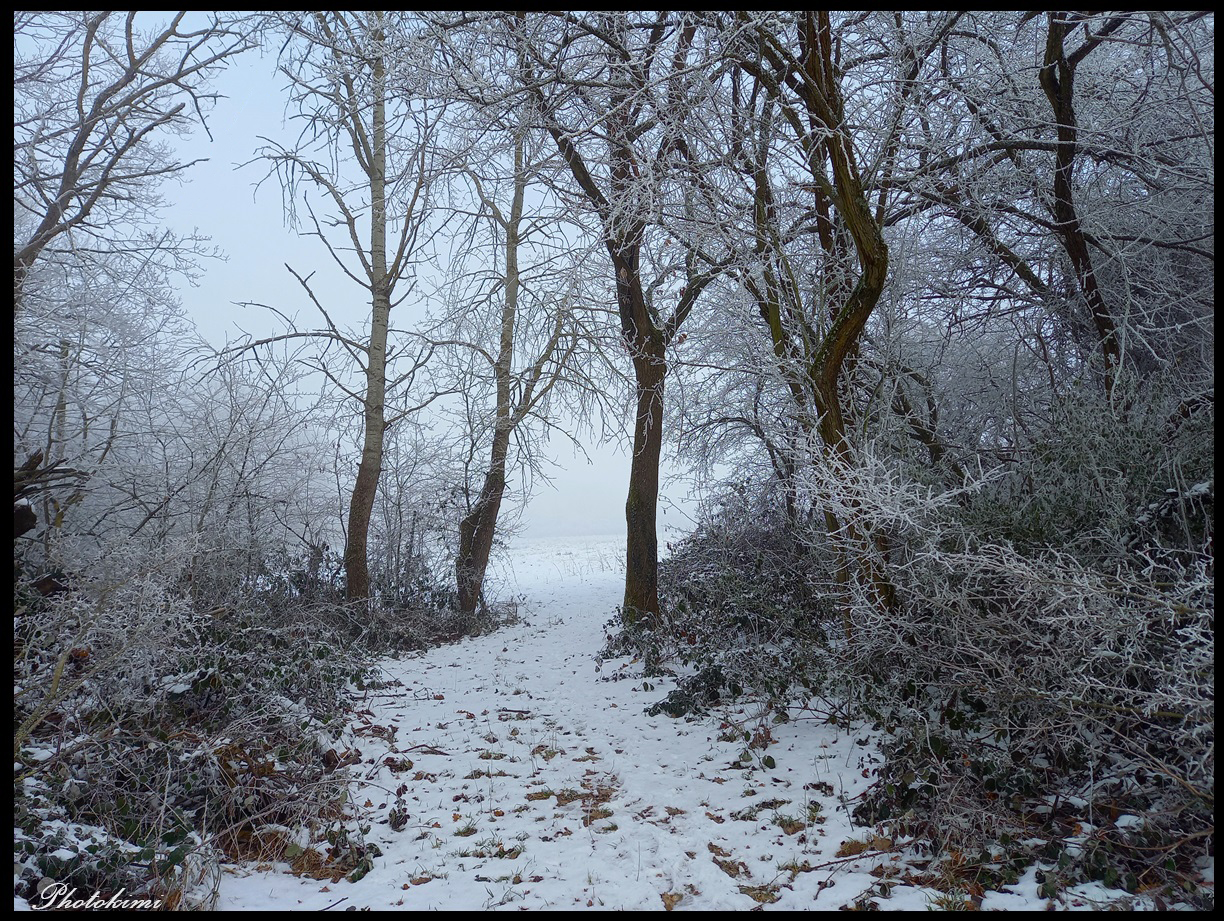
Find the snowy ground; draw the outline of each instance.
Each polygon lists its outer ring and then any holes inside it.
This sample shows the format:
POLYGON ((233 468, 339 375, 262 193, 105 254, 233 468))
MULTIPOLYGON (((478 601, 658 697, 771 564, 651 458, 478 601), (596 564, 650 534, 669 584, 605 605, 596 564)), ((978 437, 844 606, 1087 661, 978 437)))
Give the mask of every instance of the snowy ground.
MULTIPOLYGON (((618 540, 570 539, 525 545, 503 575, 501 597, 519 597, 519 625, 384 665, 386 686, 368 692, 357 710, 353 742, 362 752, 355 801, 370 818, 369 840, 383 851, 368 874, 356 883, 294 877, 284 865, 225 869, 218 907, 231 910, 545 909, 806 910, 837 909, 867 894, 884 910, 937 908, 941 893, 902 882, 910 862, 875 830, 852 826, 848 812, 878 758, 870 732, 831 727, 811 714, 768 728, 774 742, 743 764, 743 731, 759 728, 743 710, 698 722, 646 716, 643 709, 666 694, 667 683, 644 682, 634 664, 614 661, 597 674, 595 659, 623 586, 618 540), (407 816, 399 831, 390 822, 400 787, 407 816)), ((986 894, 982 908, 1043 909, 1032 870, 1009 892, 986 894)), ((1103 890, 1083 892, 1058 908, 1093 908, 1110 896, 1103 890)))

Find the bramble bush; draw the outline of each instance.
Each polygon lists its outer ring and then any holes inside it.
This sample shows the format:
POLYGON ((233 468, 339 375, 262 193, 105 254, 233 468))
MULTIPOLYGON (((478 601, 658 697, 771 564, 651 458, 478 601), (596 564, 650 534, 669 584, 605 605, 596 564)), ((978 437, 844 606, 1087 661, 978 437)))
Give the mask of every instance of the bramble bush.
POLYGON ((852 600, 853 633, 841 652, 842 669, 864 712, 887 731, 886 763, 858 814, 865 821, 889 821, 898 833, 915 835, 937 854, 976 853, 1001 839, 1020 841, 1038 834, 1056 842, 1088 828, 1086 845, 1063 849, 1046 889, 1085 878, 1100 879, 1133 891, 1163 886, 1173 895, 1192 887, 1198 860, 1211 852, 1214 762, 1214 671, 1213 478, 1201 428, 1182 430, 1183 443, 1153 436, 1137 411, 1127 420, 1068 412, 1060 435, 1014 469, 1001 471, 949 504, 945 498, 903 487, 883 465, 864 465, 848 480, 850 501, 875 531, 888 534, 892 552, 881 561, 898 591, 898 605, 886 612, 863 596, 852 600))
POLYGON ((675 545, 660 567, 661 619, 654 626, 641 621, 635 628, 616 623, 604 657, 631 654, 643 656, 648 676, 669 669, 677 671, 677 687, 653 709, 676 717, 702 712, 717 702, 748 692, 774 705, 785 701, 796 683, 815 691, 820 680, 810 652, 826 644, 827 605, 810 588, 804 571, 808 550, 785 525, 783 510, 742 486, 728 491, 692 534, 675 545))
POLYGON ((882 731, 885 761, 856 815, 918 842, 961 874, 988 870, 964 855, 1004 851, 1021 860, 1042 860, 1048 891, 1093 878, 1132 891, 1158 891, 1194 903, 1196 869, 1213 848, 1214 756, 1214 601, 1212 419, 1202 414, 1171 436, 1156 430, 1137 405, 1126 421, 1084 408, 1067 414, 1026 460, 943 491, 863 449, 854 468, 812 465, 799 484, 816 516, 825 509, 884 541, 860 541, 787 520, 764 499, 748 505, 743 488, 735 489, 663 566, 664 614, 637 636, 619 635, 609 651, 649 648, 661 662, 682 665, 681 687, 659 709, 680 714, 742 691, 777 702, 818 691, 835 696, 882 731), (885 608, 865 585, 835 579, 838 559, 868 560, 896 590, 895 605, 885 608), (1039 836, 1054 849, 1030 846, 1039 836))
POLYGON ((91 891, 160 898, 170 907, 211 907, 223 858, 287 859, 295 870, 325 876, 361 874, 372 856, 348 801, 349 767, 359 759, 355 740, 345 733, 350 694, 371 679, 374 657, 416 649, 496 625, 496 613, 463 619, 447 608, 445 591, 421 591, 412 606, 345 605, 339 590, 310 583, 310 575, 272 566, 255 586, 210 598, 163 566, 102 592, 95 587, 43 597, 25 580, 15 588, 15 775, 17 894, 35 903, 44 879, 91 891), (271 568, 283 578, 265 578, 271 568))

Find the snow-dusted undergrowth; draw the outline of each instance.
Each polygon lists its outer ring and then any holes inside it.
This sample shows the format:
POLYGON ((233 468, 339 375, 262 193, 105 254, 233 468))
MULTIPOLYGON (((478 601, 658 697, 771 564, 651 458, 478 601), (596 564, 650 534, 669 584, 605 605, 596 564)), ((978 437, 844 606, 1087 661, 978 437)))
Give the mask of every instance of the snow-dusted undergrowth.
MULTIPOLYGON (((670 682, 642 678, 637 662, 611 661, 597 674, 595 660, 622 587, 619 545, 613 538, 534 542, 519 548, 500 576, 501 595, 518 598, 519 623, 498 632, 383 664, 383 680, 367 690, 356 708, 349 744, 361 752, 353 801, 370 825, 364 839, 382 852, 358 882, 295 877, 283 863, 227 868, 220 886, 219 908, 235 910, 402 909, 752 909, 826 910, 870 900, 887 910, 950 907, 959 897, 922 884, 923 863, 874 829, 853 826, 849 814, 880 760, 868 729, 828 725, 813 711, 794 710, 790 722, 762 726, 742 709, 688 722, 643 712, 671 688, 670 682), (766 733, 766 744, 744 760, 746 733, 766 733)), ((1039 867, 1030 867, 1017 884, 984 895, 982 908, 1045 908, 1037 893, 1039 867)), ((1095 886, 1069 890, 1058 907, 1092 908, 1123 894, 1095 886)))

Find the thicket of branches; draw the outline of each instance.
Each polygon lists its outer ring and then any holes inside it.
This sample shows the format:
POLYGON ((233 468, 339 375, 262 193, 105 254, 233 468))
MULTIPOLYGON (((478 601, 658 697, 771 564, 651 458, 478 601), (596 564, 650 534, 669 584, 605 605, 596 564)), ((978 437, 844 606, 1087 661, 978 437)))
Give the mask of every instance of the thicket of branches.
POLYGON ((89 891, 161 898, 172 908, 212 905, 220 856, 291 859, 300 872, 356 876, 372 860, 346 795, 354 740, 344 734, 344 706, 378 657, 491 629, 498 616, 488 609, 459 614, 446 581, 446 538, 455 530, 444 506, 459 467, 409 423, 395 434, 396 459, 383 473, 395 486, 375 509, 374 604, 345 604, 343 499, 348 490, 352 434, 341 402, 310 375, 319 365, 292 345, 221 351, 199 338, 175 291, 207 268, 203 240, 181 240, 159 229, 161 183, 191 167, 166 144, 168 134, 200 130, 212 104, 207 81, 226 60, 256 44, 252 23, 179 15, 55 12, 16 14, 14 409, 14 741, 18 892, 36 905, 44 879, 89 891))
POLYGON ((993 854, 982 861, 960 858, 962 881, 998 878, 1000 842, 1049 839, 1047 893, 1086 875, 1136 891, 1164 883, 1181 890, 1214 844, 1214 551, 1213 212, 1210 20, 1198 15, 932 15, 738 20, 746 80, 725 133, 743 138, 743 235, 756 240, 754 254, 685 345, 695 355, 680 423, 692 455, 744 470, 699 531, 664 568, 665 630, 637 641, 672 650, 694 670, 674 702, 684 709, 748 687, 781 705, 817 692, 869 718, 884 732, 888 762, 858 815, 926 841, 938 855, 993 854), (831 49, 847 109, 843 140, 858 154, 864 188, 889 254, 889 280, 837 380, 846 438, 827 438, 828 398, 809 382, 820 373, 821 339, 838 327, 838 286, 855 285, 855 254, 830 154, 811 159, 813 122, 799 119, 815 89, 811 59, 780 44, 789 28, 798 48, 831 49), (1058 841, 1079 822, 1094 828, 1089 848, 1059 850, 1058 841), (831 205, 811 193, 827 182, 831 205))

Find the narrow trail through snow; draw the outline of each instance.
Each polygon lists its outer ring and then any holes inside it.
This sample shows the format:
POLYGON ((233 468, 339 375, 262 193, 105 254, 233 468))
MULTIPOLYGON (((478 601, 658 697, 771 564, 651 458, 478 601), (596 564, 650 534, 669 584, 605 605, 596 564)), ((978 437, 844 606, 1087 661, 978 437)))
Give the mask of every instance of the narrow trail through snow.
POLYGON ((690 721, 644 713, 672 684, 645 680, 632 662, 610 662, 597 674, 596 657, 623 587, 619 544, 611 540, 537 542, 518 552, 502 578, 502 595, 519 598, 520 623, 494 633, 384 664, 384 680, 359 703, 350 743, 361 752, 355 801, 369 818, 367 839, 383 851, 368 874, 355 884, 290 876, 283 865, 227 875, 220 888, 222 909, 490 909, 774 909, 838 908, 878 881, 869 871, 897 857, 871 851, 888 843, 851 827, 846 803, 864 789, 875 755, 873 739, 808 718, 762 727, 742 713, 690 721), (772 741, 745 764, 743 732, 767 728, 772 741), (850 838, 867 850, 853 863, 836 856, 850 838))

